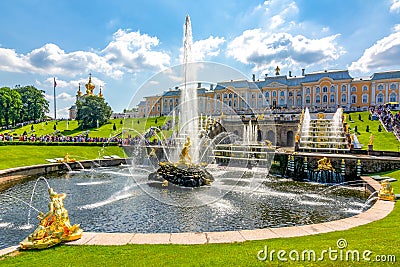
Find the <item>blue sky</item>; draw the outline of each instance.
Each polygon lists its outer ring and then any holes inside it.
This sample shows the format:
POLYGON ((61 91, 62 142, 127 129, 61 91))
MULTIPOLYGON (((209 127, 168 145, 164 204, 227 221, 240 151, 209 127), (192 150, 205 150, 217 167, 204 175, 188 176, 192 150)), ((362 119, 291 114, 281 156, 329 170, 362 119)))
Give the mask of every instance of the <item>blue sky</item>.
MULTIPOLYGON (((400 0, 304 0, 234 1, 230 0, 210 1, 156 1, 108 0, 86 1, 15 0, 11 1, 0 1, 0 86, 33 85, 45 91, 50 104, 50 115, 53 116, 52 79, 57 78, 57 99, 58 117, 67 117, 67 110, 74 102, 78 83, 85 84, 89 73, 93 75, 97 93, 99 85, 103 85, 105 97, 115 112, 128 107, 133 96, 145 82, 160 71, 180 63, 184 20, 186 15, 190 14, 193 30, 193 46, 194 60, 217 62, 237 69, 250 79, 253 73, 262 78, 266 72, 271 75, 278 64, 282 74, 287 74, 289 70, 295 75, 300 75, 302 67, 308 72, 330 69, 348 69, 353 77, 368 76, 375 72, 400 69, 400 0)), ((153 89, 160 93, 168 89, 159 84, 153 89)))

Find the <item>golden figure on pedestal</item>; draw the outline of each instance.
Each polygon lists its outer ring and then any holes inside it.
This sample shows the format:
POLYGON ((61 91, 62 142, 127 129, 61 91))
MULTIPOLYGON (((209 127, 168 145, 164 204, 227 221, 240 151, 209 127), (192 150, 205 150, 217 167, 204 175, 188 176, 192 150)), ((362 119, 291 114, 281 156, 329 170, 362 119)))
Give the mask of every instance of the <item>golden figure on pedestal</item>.
POLYGON ((388 180, 384 180, 380 182, 381 186, 381 187, 378 193, 378 198, 381 200, 395 201, 395 195, 393 191, 393 189, 389 181, 388 180))
POLYGON ((322 170, 326 171, 330 170, 334 171, 334 169, 331 164, 330 160, 325 157, 321 158, 323 159, 318 160, 318 169, 316 170, 322 170))
POLYGON ((189 154, 189 149, 191 145, 191 142, 190 137, 187 137, 187 139, 184 145, 182 150, 181 151, 179 158, 179 163, 188 164, 186 163, 191 163, 191 158, 189 154))
POLYGON ((40 211, 38 218, 40 222, 34 232, 21 242, 20 245, 21 249, 42 249, 50 247, 63 242, 73 241, 81 238, 83 232, 79 224, 71 225, 67 211, 64 206, 63 201, 66 197, 65 193, 58 194, 51 188, 48 189, 50 198, 49 206, 49 210, 45 215, 40 211))

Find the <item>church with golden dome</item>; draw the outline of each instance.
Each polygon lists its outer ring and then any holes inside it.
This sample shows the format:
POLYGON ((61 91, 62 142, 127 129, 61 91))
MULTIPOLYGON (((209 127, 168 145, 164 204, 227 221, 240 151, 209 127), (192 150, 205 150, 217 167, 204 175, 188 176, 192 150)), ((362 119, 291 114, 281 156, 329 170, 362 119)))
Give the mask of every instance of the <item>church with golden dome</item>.
MULTIPOLYGON (((81 85, 79 82, 78 86, 78 90, 76 96, 76 101, 81 101, 85 98, 89 96, 96 96, 102 98, 103 98, 102 89, 101 85, 99 88, 99 94, 97 95, 94 93, 95 85, 92 81, 92 76, 90 73, 88 81, 85 85, 86 91, 84 95, 81 90, 81 85)), ((69 110, 69 119, 71 120, 75 120, 76 118, 77 112, 77 108, 76 104, 74 105, 72 105, 69 110)))

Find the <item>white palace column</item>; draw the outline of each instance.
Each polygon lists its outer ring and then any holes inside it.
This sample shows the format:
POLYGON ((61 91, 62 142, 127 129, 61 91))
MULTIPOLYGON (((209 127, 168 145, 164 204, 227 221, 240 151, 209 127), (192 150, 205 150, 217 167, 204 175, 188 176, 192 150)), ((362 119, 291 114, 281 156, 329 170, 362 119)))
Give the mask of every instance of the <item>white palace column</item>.
POLYGON ((373 107, 375 105, 376 95, 376 93, 375 82, 372 82, 371 87, 371 94, 370 99, 370 103, 373 107))

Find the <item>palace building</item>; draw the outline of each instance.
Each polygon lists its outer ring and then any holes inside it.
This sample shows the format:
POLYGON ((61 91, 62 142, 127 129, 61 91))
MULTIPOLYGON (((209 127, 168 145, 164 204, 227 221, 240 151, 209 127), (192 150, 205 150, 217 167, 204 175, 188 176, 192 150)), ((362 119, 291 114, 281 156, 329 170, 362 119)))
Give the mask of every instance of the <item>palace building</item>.
MULTIPOLYGON (((93 84, 91 74, 89 74, 89 79, 87 84, 85 84, 86 90, 85 94, 82 94, 82 92, 80 86, 80 82, 78 85, 78 90, 76 96, 76 101, 81 100, 88 96, 95 96, 94 91, 94 90, 96 86, 93 84)), ((69 110, 69 119, 71 120, 75 120, 77 115, 77 107, 76 105, 72 105, 69 110)), ((100 87, 98 97, 103 98, 102 89, 101 85, 100 87)))
MULTIPOLYGON (((199 113, 211 115, 234 112, 240 113, 250 110, 254 112, 261 112, 267 108, 279 110, 294 111, 307 107, 312 111, 334 111, 337 107, 341 107, 346 111, 366 110, 370 106, 380 105, 389 102, 398 102, 400 95, 400 71, 377 72, 368 77, 352 78, 347 70, 329 70, 307 73, 302 69, 302 76, 292 76, 291 72, 287 75, 281 75, 278 66, 274 76, 266 76, 260 79, 256 79, 254 74, 251 80, 233 80, 219 82, 215 85, 205 87, 198 83, 199 113)), ((180 96, 180 89, 176 86, 174 89, 166 91, 161 95, 147 96, 138 106, 139 117, 167 115, 175 108, 179 106, 180 96)))

